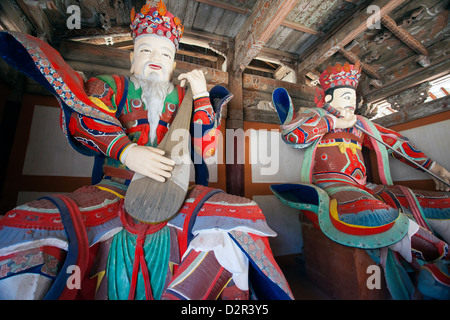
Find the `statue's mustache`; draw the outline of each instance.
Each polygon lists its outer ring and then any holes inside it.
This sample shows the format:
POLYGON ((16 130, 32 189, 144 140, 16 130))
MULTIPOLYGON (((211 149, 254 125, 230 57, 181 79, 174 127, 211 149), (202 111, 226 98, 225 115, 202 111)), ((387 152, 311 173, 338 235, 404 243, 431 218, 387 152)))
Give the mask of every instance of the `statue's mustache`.
POLYGON ((162 72, 163 72, 164 76, 167 76, 167 70, 164 65, 161 64, 156 62, 148 61, 150 62, 145 63, 143 67, 142 68, 142 74, 146 74, 145 71, 151 66, 155 66, 160 67, 162 72))

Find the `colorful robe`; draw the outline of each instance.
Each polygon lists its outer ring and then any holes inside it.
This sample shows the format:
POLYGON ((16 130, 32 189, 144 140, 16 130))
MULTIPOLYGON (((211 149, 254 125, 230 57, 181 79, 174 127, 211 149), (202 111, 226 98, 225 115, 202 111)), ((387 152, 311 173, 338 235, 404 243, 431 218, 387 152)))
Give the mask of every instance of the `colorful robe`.
MULTIPOLYGON (((198 185, 191 187, 179 214, 171 221, 154 225, 150 225, 134 221, 123 209, 123 198, 133 174, 119 161, 131 144, 156 145, 148 139, 149 125, 145 108, 140 98, 140 91, 124 76, 103 76, 89 80, 86 86, 76 72, 66 65, 58 53, 45 43, 31 36, 13 32, 0 32, 1 55, 11 64, 43 85, 56 96, 62 107, 61 126, 71 145, 81 153, 97 157, 92 186, 85 187, 66 195, 54 195, 25 204, 7 213, 0 223, 0 264, 2 268, 0 283, 2 293, 14 287, 23 279, 28 286, 31 274, 33 288, 27 297, 54 299, 89 298, 110 299, 188 299, 247 298, 250 281, 256 297, 270 299, 293 299, 292 293, 270 250, 267 237, 276 235, 267 225, 259 207, 252 201, 198 185), (73 266, 78 266, 82 283, 80 288, 67 286, 73 266)), ((219 128, 222 106, 232 97, 224 87, 215 87, 208 97, 198 97, 194 103, 193 125, 201 135, 194 138, 194 151, 202 155, 212 155, 215 149, 209 136, 207 145, 202 143, 202 137, 213 134, 219 128)), ((157 144, 164 136, 184 95, 184 90, 177 88, 167 96, 157 130, 157 144)), ((201 180, 207 185, 207 177, 201 180)))
MULTIPOLYGON (((334 118, 321 108, 301 109, 295 116, 291 98, 285 89, 279 88, 273 92, 273 100, 281 122, 281 137, 289 145, 295 148, 306 148, 301 172, 302 184, 271 185, 272 190, 281 201, 292 207, 299 209, 332 240, 344 245, 366 249, 376 263, 384 262, 386 279, 390 292, 395 299, 412 299, 414 288, 401 265, 399 254, 408 262, 416 263, 410 252, 420 259, 427 276, 422 277, 429 282, 420 289, 427 288, 428 296, 435 298, 441 298, 448 295, 450 284, 446 262, 438 269, 432 262, 439 259, 448 259, 448 244, 437 237, 433 233, 437 234, 446 241, 450 242, 450 199, 446 193, 414 190, 401 186, 393 186, 388 163, 388 155, 396 155, 376 140, 381 140, 426 168, 432 167, 432 160, 398 133, 375 124, 358 115, 358 124, 378 139, 372 138, 356 128, 334 129, 334 118), (368 184, 365 162, 362 152, 362 146, 376 151, 378 170, 383 185, 368 184), (388 258, 380 259, 380 247, 388 258)), ((410 165, 404 158, 397 158, 410 165)))
MULTIPOLYGON (((295 148, 306 148, 301 177, 303 182, 312 183, 325 191, 332 200, 331 213, 327 219, 331 222, 331 227, 346 235, 340 242, 366 248, 376 248, 396 243, 408 233, 408 223, 401 211, 419 221, 426 219, 448 220, 450 216, 450 200, 445 193, 436 192, 410 191, 392 185, 388 162, 388 155, 396 156, 394 152, 385 148, 381 143, 354 127, 346 129, 334 129, 334 117, 328 114, 325 110, 317 108, 304 110, 294 115, 290 106, 285 113, 279 113, 282 118, 281 134, 284 142, 295 148), (383 186, 368 184, 365 161, 362 151, 363 146, 374 150, 377 156, 378 169, 383 186), (370 236, 387 233, 391 237, 381 236, 369 241, 370 236), (420 199, 420 211, 414 203, 420 199)), ((376 137, 429 170, 434 162, 409 141, 398 133, 375 124, 358 115, 358 124, 376 137)), ((287 98, 283 105, 291 106, 291 100, 287 98)), ((281 101, 273 101, 281 109, 281 101)), ((446 240, 449 234, 441 234, 446 240)), ((398 158, 410 165, 406 159, 398 158)))

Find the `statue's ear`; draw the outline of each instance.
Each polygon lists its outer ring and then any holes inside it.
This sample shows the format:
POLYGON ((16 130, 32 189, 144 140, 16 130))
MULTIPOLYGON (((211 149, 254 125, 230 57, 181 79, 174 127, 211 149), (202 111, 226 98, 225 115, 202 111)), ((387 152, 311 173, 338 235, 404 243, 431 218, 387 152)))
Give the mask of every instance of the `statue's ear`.
POLYGON ((328 94, 328 95, 325 96, 325 102, 328 103, 332 100, 332 96, 328 94))

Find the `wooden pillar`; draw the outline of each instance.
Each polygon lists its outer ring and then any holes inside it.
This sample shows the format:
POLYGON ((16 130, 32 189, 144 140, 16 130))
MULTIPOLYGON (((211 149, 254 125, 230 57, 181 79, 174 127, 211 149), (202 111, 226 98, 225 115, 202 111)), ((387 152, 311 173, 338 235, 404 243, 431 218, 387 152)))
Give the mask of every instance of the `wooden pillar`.
POLYGON ((243 132, 244 126, 243 121, 244 117, 243 96, 243 71, 258 54, 266 42, 272 35, 296 2, 295 0, 258 0, 254 7, 252 14, 246 21, 237 35, 235 42, 237 46, 228 52, 229 89, 235 95, 228 105, 226 127, 227 131, 226 136, 232 137, 233 142, 226 138, 226 153, 234 152, 234 158, 226 157, 226 164, 227 192, 239 196, 244 196, 245 192, 245 177, 244 170, 245 164, 238 160, 245 159, 245 146, 243 132))
POLYGON ((226 191, 227 193, 243 197, 245 193, 245 164, 238 160, 243 158, 245 161, 245 144, 239 141, 239 131, 244 129, 243 97, 242 72, 230 73, 229 80, 229 90, 234 95, 232 100, 228 104, 227 108, 226 133, 225 137, 226 141, 225 157, 226 161, 226 191), (231 154, 235 156, 229 159, 231 154))

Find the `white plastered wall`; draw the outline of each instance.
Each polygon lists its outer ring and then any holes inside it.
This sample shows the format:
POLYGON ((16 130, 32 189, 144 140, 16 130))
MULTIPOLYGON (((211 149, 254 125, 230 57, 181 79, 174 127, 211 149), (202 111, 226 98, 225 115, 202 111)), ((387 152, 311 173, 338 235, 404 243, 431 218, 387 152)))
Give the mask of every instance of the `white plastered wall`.
MULTIPOLYGON (((450 170, 450 120, 447 120, 399 132, 409 139, 417 149, 425 153, 429 157, 449 170, 450 170)), ((393 159, 390 162, 391 173, 393 181, 429 180, 430 178, 428 174, 417 170, 397 160, 393 159)))
MULTIPOLYGON (((300 170, 303 160, 304 150, 292 148, 282 141, 279 131, 255 130, 251 130, 250 141, 250 159, 252 174, 252 183, 269 183, 273 184, 290 183, 296 183, 300 182, 300 170)), ((302 237, 301 224, 299 219, 300 211, 289 207, 281 202, 273 195, 259 195, 252 198, 261 208, 266 218, 268 225, 277 233, 277 237, 269 239, 272 250, 275 256, 294 254, 302 252, 303 241, 302 237)))

